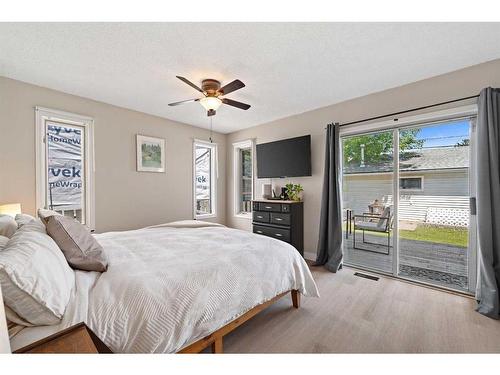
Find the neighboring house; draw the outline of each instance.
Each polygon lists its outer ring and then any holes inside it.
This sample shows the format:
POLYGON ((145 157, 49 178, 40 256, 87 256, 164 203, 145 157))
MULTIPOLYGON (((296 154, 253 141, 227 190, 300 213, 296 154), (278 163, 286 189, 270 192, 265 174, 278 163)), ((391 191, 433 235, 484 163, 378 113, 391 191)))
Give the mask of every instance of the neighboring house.
MULTIPOLYGON (((420 149, 409 152, 400 160, 400 206, 399 219, 413 221, 423 221, 431 223, 464 226, 468 225, 469 209, 469 180, 468 176, 469 156, 469 146, 463 146, 457 147, 451 146, 420 149)), ((392 204, 393 176, 393 165, 391 160, 371 165, 368 160, 362 165, 344 165, 343 186, 343 203, 345 209, 351 209, 357 215, 368 212, 368 206, 376 199, 384 205, 392 204)))

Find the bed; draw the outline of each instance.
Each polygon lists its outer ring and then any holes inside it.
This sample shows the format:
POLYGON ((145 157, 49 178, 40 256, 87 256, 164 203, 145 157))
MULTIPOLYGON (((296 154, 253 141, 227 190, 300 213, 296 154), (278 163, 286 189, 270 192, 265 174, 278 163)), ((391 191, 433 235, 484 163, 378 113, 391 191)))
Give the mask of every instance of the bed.
POLYGON ((108 270, 104 273, 75 271, 75 283, 70 300, 60 324, 24 328, 11 339, 11 345, 14 350, 82 321, 86 323, 114 353, 187 353, 198 352, 211 345, 214 352, 222 352, 222 337, 286 294, 291 293, 294 307, 298 307, 300 295, 319 297, 316 285, 304 260, 294 248, 285 242, 216 224, 196 221, 182 221, 129 231, 105 233, 94 235, 104 249, 109 260, 108 270))

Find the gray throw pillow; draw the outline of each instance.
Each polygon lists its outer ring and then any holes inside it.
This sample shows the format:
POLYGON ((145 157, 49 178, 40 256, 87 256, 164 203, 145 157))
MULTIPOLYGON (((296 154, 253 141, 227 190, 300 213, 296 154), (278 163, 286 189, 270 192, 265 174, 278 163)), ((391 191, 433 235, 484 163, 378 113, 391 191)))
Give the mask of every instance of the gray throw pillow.
POLYGON ((102 247, 91 234, 85 226, 71 218, 59 215, 54 215, 46 218, 46 229, 48 234, 57 244, 63 253, 71 268, 89 271, 97 271, 101 272, 106 271, 108 262, 102 247))
POLYGON ((37 210, 38 216, 45 224, 46 222, 50 216, 54 216, 57 215, 64 216, 59 213, 55 211, 41 208, 37 210))

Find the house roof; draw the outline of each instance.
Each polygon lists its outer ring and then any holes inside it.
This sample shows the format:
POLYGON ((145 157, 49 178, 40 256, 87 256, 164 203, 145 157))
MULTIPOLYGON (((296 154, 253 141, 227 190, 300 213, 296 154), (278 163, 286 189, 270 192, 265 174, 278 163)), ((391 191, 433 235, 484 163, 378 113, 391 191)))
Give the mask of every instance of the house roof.
MULTIPOLYGON (((453 145, 446 147, 425 148, 406 153, 400 160, 400 171, 406 171, 439 170, 465 168, 469 167, 469 146, 454 147, 453 145)), ((344 174, 375 173, 390 172, 393 168, 393 163, 391 159, 385 161, 381 161, 375 164, 370 164, 368 160, 363 167, 358 164, 351 164, 344 166, 344 174)))

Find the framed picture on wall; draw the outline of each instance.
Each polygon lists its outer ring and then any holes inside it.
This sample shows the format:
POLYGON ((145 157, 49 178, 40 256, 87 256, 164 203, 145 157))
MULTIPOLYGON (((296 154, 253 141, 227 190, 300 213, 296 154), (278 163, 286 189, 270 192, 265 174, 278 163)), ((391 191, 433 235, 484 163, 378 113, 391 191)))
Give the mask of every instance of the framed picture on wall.
POLYGON ((165 139, 146 136, 137 134, 137 171, 144 172, 165 172, 165 139))

